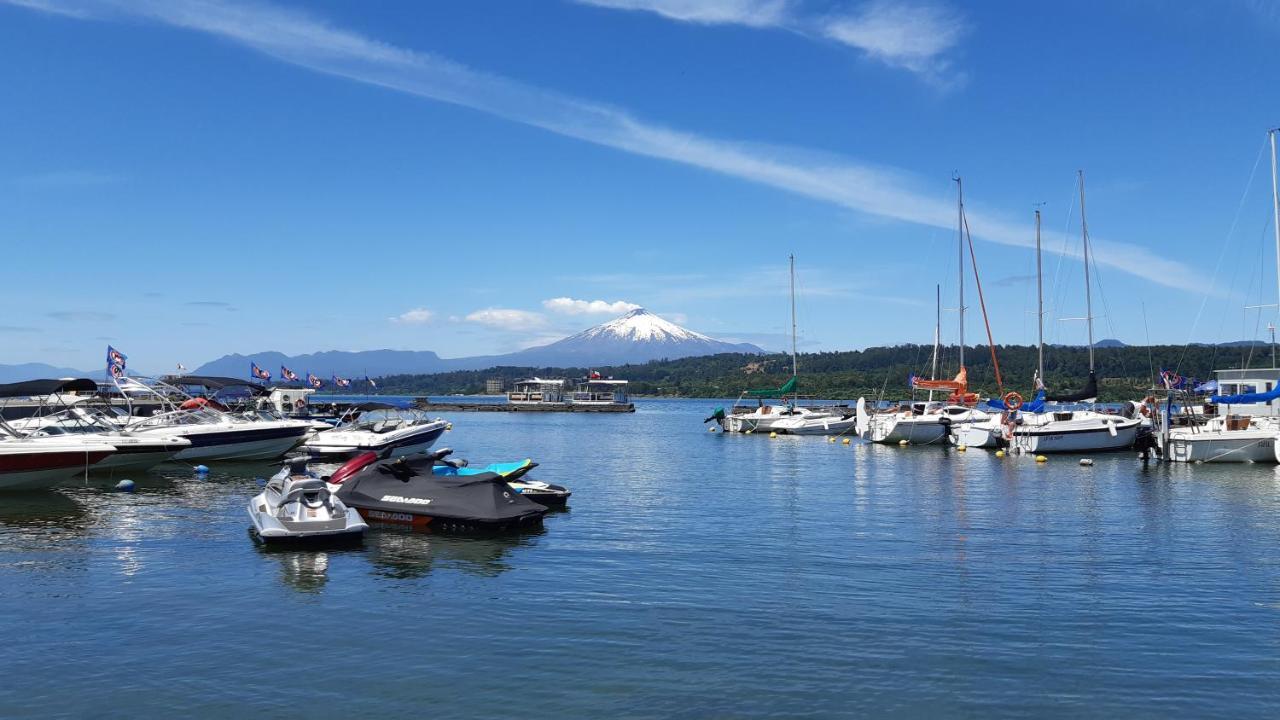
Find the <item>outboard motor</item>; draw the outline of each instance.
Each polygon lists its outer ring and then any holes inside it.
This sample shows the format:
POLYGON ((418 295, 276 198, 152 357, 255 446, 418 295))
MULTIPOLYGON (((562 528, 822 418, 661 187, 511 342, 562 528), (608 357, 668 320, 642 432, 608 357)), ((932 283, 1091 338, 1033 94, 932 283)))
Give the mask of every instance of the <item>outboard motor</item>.
POLYGON ((1150 460, 1153 453, 1158 459, 1161 455, 1160 447, 1157 436, 1151 428, 1147 427, 1140 427, 1135 438, 1134 447, 1139 453, 1139 458, 1145 462, 1150 460))

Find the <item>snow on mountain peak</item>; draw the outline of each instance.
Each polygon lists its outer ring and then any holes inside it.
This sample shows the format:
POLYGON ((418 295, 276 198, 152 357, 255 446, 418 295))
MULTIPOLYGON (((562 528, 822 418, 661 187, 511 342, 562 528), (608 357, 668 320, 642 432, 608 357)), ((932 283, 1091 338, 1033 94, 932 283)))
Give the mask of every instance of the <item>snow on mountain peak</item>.
POLYGON ((590 329, 579 335, 583 338, 597 338, 606 337, 634 342, 655 342, 714 341, 708 336, 688 330, 666 320, 642 308, 638 308, 616 319, 590 329))

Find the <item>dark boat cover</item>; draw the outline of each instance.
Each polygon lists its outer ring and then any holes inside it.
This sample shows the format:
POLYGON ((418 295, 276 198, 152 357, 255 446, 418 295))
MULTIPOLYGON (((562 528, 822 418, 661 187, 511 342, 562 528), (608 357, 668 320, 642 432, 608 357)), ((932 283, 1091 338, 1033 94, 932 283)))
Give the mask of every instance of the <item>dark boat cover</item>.
POLYGON ((227 388, 246 387, 253 396, 267 395, 269 391, 263 385, 249 381, 226 377, 185 375, 181 376, 169 376, 161 379, 171 385, 181 385, 197 387, 203 387, 211 391, 217 391, 227 388))
POLYGON ((0 398, 26 397, 48 395, 63 392, 96 392, 98 388, 97 383, 88 379, 40 379, 6 384, 0 384, 0 398))
POLYGON ((1054 402, 1077 402, 1097 398, 1098 394, 1098 386, 1095 372, 1090 372, 1087 382, 1084 388, 1078 391, 1053 394, 1047 394, 1046 400, 1054 402))
POLYGON ((536 522, 546 511, 545 507, 525 498, 510 488, 503 477, 493 472, 455 476, 437 476, 431 471, 436 458, 425 455, 419 458, 376 462, 368 465, 343 480, 336 495, 345 503, 360 509, 461 521, 475 525, 496 526, 510 526, 536 522))

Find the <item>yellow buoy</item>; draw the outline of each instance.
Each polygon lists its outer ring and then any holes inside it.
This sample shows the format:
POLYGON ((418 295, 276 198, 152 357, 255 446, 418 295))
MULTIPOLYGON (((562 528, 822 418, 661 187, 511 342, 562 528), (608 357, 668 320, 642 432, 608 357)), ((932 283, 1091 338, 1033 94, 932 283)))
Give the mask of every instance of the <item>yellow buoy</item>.
POLYGON ((997 450, 995 454, 996 458, 1001 458, 1005 457, 1006 454, 1004 450, 997 450))
POLYGON ((777 437, 777 433, 775 432, 770 432, 770 433, 769 437, 772 439, 777 437))
POLYGON ((452 423, 448 423, 446 426, 446 431, 451 431, 453 428, 452 423))
POLYGON ((958 445, 957 447, 957 451, 962 452, 966 451, 967 447, 964 445, 958 445))
POLYGON ((1044 455, 1037 455, 1035 458, 1035 462, 1039 463, 1043 463, 1047 462, 1048 458, 1044 455))
POLYGON ((844 438, 842 442, 846 445, 849 445, 851 442, 850 438, 844 438))
POLYGON ((905 439, 903 439, 899 441, 899 446, 904 446, 908 445, 908 441, 905 439))

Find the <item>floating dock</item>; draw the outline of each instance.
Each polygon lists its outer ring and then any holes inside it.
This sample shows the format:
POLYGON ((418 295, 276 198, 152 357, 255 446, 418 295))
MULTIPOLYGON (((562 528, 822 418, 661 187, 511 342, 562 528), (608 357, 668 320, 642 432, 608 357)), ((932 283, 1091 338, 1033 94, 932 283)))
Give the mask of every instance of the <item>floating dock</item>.
POLYGON ((505 402, 433 402, 423 399, 414 400, 413 408, 431 412, 567 412, 578 413, 635 413, 634 403, 619 404, 601 404, 589 405, 564 403, 516 404, 505 402))

